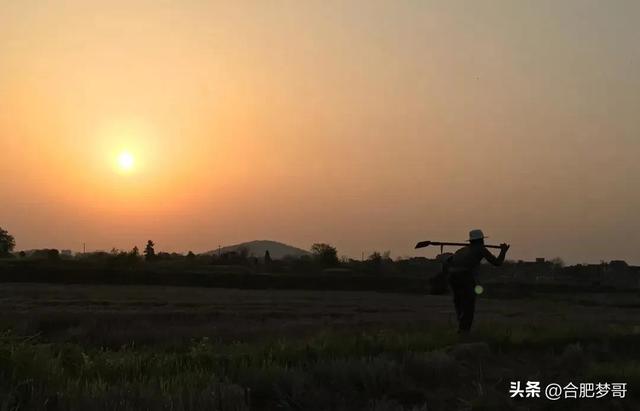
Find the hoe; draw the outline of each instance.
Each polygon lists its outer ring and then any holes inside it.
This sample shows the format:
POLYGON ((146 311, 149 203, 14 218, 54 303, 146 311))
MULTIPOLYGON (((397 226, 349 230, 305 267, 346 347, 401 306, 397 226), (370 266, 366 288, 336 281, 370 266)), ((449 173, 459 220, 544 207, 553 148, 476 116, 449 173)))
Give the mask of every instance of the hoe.
MULTIPOLYGON (((463 247, 469 245, 469 243, 442 242, 432 241, 421 241, 416 244, 415 249, 423 248, 430 246, 440 246, 441 253, 443 252, 444 246, 454 246, 463 247)), ((487 248, 501 249, 501 247, 497 245, 483 245, 487 248)))

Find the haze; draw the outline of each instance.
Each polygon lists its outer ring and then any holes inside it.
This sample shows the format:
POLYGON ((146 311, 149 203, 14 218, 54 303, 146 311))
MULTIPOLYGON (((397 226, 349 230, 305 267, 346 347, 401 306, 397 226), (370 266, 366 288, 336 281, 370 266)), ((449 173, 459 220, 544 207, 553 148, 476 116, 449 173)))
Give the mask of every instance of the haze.
POLYGON ((561 257, 570 263, 618 259, 640 264, 640 194, 637 189, 640 160, 640 2, 634 1, 322 1, 224 2, 188 1, 0 1, 0 225, 15 235, 18 249, 44 248, 93 249, 130 248, 152 238, 160 251, 203 251, 251 239, 273 239, 307 248, 315 241, 334 244, 342 254, 358 257, 364 252, 391 250, 393 255, 433 255, 433 251, 413 252, 416 240, 465 240, 468 228, 482 228, 494 241, 512 243, 510 258, 561 257), (116 161, 123 151, 135 157, 135 167, 128 173, 117 172, 116 161))

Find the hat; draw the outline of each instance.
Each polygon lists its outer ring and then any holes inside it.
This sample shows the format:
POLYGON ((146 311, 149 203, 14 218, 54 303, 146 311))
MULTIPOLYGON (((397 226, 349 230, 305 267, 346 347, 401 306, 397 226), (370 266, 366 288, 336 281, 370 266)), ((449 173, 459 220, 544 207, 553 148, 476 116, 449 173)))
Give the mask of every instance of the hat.
POLYGON ((469 232, 469 241, 481 240, 489 237, 484 236, 483 231, 479 229, 474 229, 469 232))

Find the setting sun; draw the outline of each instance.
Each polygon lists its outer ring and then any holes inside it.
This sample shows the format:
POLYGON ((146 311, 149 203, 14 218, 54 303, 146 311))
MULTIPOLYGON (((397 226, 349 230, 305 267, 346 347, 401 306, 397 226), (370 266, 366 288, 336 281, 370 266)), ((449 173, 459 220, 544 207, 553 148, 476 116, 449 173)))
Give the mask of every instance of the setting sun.
POLYGON ((243 409, 297 408, 318 411, 331 409, 440 410, 470 406, 510 409, 640 409, 640 291, 640 24, 640 0, 456 0, 276 0, 111 0, 0 0, 0 366, 0 411, 7 409, 243 409))
POLYGON ((130 152, 124 151, 119 154, 118 157, 117 161, 119 169, 123 171, 130 171, 133 169, 134 163, 134 158, 132 154, 130 152))

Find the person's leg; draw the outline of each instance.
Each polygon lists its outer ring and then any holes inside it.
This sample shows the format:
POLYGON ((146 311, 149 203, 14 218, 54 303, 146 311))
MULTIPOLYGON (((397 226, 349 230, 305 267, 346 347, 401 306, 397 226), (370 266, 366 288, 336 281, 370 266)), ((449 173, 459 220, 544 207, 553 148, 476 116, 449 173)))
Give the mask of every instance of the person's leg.
POLYGON ((467 312, 467 322, 466 324, 467 330, 470 330, 474 319, 476 298, 475 289, 471 287, 471 288, 468 289, 469 299, 468 297, 467 312))
POLYGON ((462 289, 456 281, 452 280, 450 281, 453 297, 453 301, 456 313, 456 318, 459 324, 461 318, 462 312, 462 302, 461 293, 462 289))
POLYGON ((462 303, 461 309, 462 311, 460 323, 460 330, 466 332, 470 331, 473 320, 475 309, 475 292, 473 286, 466 286, 461 294, 462 296, 462 303))

